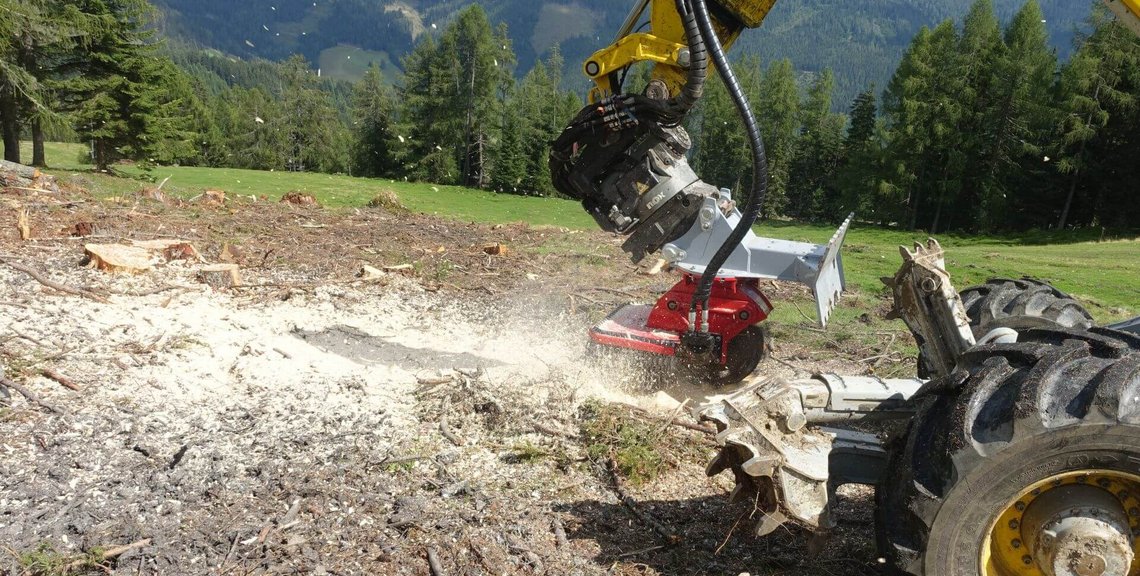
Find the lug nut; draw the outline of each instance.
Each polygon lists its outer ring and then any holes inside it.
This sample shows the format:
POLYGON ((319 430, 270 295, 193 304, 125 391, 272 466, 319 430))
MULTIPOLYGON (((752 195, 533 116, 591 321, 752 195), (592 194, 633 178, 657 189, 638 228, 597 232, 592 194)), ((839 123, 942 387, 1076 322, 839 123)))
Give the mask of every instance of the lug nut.
POLYGON ((1033 561, 1033 559, 1028 555, 1024 555, 1022 558, 1022 562, 1026 565, 1032 565, 1033 561))
POLYGON ((1010 529, 1018 529, 1019 525, 1020 525, 1018 519, 1011 519, 1008 524, 1010 529))
POLYGON ((1021 547, 1022 542, 1018 539, 1015 539, 1011 541, 1011 546, 1016 549, 1021 547))
POLYGON ((1020 512, 1020 511, 1024 511, 1026 509, 1026 505, 1022 502, 1018 501, 1015 505, 1016 510, 1020 512))

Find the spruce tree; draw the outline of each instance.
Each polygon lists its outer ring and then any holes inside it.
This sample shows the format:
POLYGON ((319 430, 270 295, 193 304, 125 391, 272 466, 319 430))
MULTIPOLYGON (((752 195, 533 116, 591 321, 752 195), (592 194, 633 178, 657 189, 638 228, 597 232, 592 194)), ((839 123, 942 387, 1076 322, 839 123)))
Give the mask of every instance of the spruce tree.
MULTIPOLYGON (((1059 130, 1063 142, 1056 168, 1063 178, 1063 185, 1057 227, 1062 229, 1074 223, 1093 224, 1099 219, 1122 221, 1121 214, 1130 212, 1121 208, 1134 206, 1134 182, 1124 182, 1125 193, 1114 203, 1105 202, 1110 194, 1096 176, 1118 172, 1122 168, 1134 168, 1136 157, 1112 158, 1102 148, 1118 151, 1127 147, 1111 141, 1110 136, 1135 143, 1136 133, 1110 131, 1115 116, 1119 126, 1134 126, 1140 102, 1140 40, 1112 17, 1105 7, 1097 5, 1094 9, 1089 23, 1093 31, 1082 43, 1078 51, 1063 70, 1061 79, 1062 115, 1059 130)), ((1120 185, 1108 178, 1108 182, 1115 188, 1120 185)))
POLYGON ((782 215, 788 203, 790 170, 795 153, 798 125, 799 94, 792 65, 788 58, 770 64, 761 81, 757 103, 757 119, 763 134, 768 160, 769 181, 768 192, 763 214, 768 218, 782 215))
POLYGON ((845 117, 831 112, 832 93, 834 89, 834 77, 830 69, 826 69, 813 80, 799 111, 801 133, 795 152, 789 185, 789 215, 798 218, 814 220, 826 218, 834 219, 838 210, 838 194, 835 184, 835 174, 841 162, 845 117))
POLYGON ((353 119, 355 139, 353 158, 354 174, 371 177, 394 175, 396 165, 391 148, 397 136, 393 133, 394 115, 394 104, 390 89, 384 85, 379 68, 374 64, 369 67, 361 81, 356 84, 354 91, 353 119))

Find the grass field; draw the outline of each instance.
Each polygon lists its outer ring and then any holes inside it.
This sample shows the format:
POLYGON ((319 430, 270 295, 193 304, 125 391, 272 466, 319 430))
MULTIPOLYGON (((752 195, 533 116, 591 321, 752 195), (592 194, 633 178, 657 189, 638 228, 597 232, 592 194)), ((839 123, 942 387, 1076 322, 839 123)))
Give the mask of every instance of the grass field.
MULTIPOLYGON (((382 189, 393 190, 407 208, 417 212, 477 222, 493 223, 522 221, 534 224, 586 230, 596 229, 591 219, 572 201, 498 194, 463 188, 319 174, 180 167, 160 167, 146 173, 135 167, 122 167, 124 175, 158 181, 170 177, 164 191, 188 197, 213 187, 235 194, 265 196, 273 200, 294 189, 316 195, 324 205, 334 208, 362 207, 382 189)), ((947 251, 947 266, 957 286, 963 287, 997 276, 1013 277, 1030 276, 1045 280, 1083 300, 1098 319, 1105 322, 1140 315, 1140 238, 1097 242, 1095 232, 1070 234, 1031 234, 1003 237, 940 235, 939 239, 947 251)), ((843 253, 849 285, 863 292, 878 293, 883 288, 878 278, 892 275, 900 263, 898 247, 926 239, 926 235, 857 225, 850 233, 843 253)), ((148 182, 92 173, 90 165, 82 160, 84 145, 51 143, 47 150, 50 172, 73 179, 103 196, 136 192, 148 182)), ((793 240, 825 242, 834 231, 831 227, 778 222, 758 225, 758 233, 793 240)))
POLYGON ((371 64, 376 63, 383 74, 387 84, 393 84, 398 73, 398 69, 387 52, 379 51, 369 51, 350 45, 340 44, 334 47, 328 48, 321 52, 318 61, 318 65, 323 77, 339 80, 356 81, 362 78, 371 64))

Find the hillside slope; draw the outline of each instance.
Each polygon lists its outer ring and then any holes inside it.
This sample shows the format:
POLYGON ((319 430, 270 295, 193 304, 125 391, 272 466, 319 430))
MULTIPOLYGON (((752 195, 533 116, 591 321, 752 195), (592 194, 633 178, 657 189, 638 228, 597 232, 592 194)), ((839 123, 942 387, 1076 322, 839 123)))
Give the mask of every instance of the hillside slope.
MULTIPOLYGON (((298 52, 331 73, 349 79, 362 72, 369 61, 376 61, 393 77, 401 59, 421 36, 439 30, 457 11, 473 2, 461 0, 252 0, 236 3, 226 0, 154 0, 166 12, 165 26, 169 34, 238 56, 281 59, 298 52)), ((911 37, 924 25, 933 25, 946 18, 962 18, 972 0, 784 0, 777 4, 762 30, 746 33, 739 50, 759 53, 765 61, 789 57, 801 71, 812 72, 829 66, 837 73, 837 107, 844 108, 852 96, 870 83, 883 87, 911 37)), ((507 23, 522 72, 555 44, 560 45, 570 69, 569 80, 580 79, 577 63, 610 40, 633 2, 586 0, 547 2, 528 0, 487 0, 481 3, 494 21, 507 23)), ((1064 58, 1071 49, 1074 32, 1089 10, 1091 3, 1083 0, 1040 0, 1053 45, 1064 58)), ((1005 22, 1021 5, 1023 0, 993 0, 999 16, 1005 22)))

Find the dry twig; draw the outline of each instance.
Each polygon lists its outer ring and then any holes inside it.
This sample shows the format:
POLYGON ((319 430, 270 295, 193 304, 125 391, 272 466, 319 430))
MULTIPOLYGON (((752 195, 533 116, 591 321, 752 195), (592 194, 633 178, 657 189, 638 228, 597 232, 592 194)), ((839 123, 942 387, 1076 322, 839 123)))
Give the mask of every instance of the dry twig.
POLYGON ((74 381, 50 368, 45 368, 41 370, 41 374, 45 377, 55 381, 71 391, 81 391, 81 387, 74 382, 74 381))
POLYGON ((669 545, 680 543, 684 539, 645 512, 641 510, 635 499, 626 491, 618 474, 616 463, 611 457, 608 462, 608 469, 616 492, 623 503, 637 518, 664 538, 669 545))
POLYGON ((60 414, 61 410, 45 402, 32 392, 23 386, 11 380, 4 378, 0 378, 0 386, 15 390, 23 396, 27 401, 40 407, 49 412, 60 414))
POLYGON ((109 303, 109 300, 104 297, 89 291, 64 285, 50 280, 37 270, 28 266, 2 258, 0 258, 0 263, 6 264, 11 267, 28 275, 43 285, 58 291, 86 298, 103 303, 109 303))

